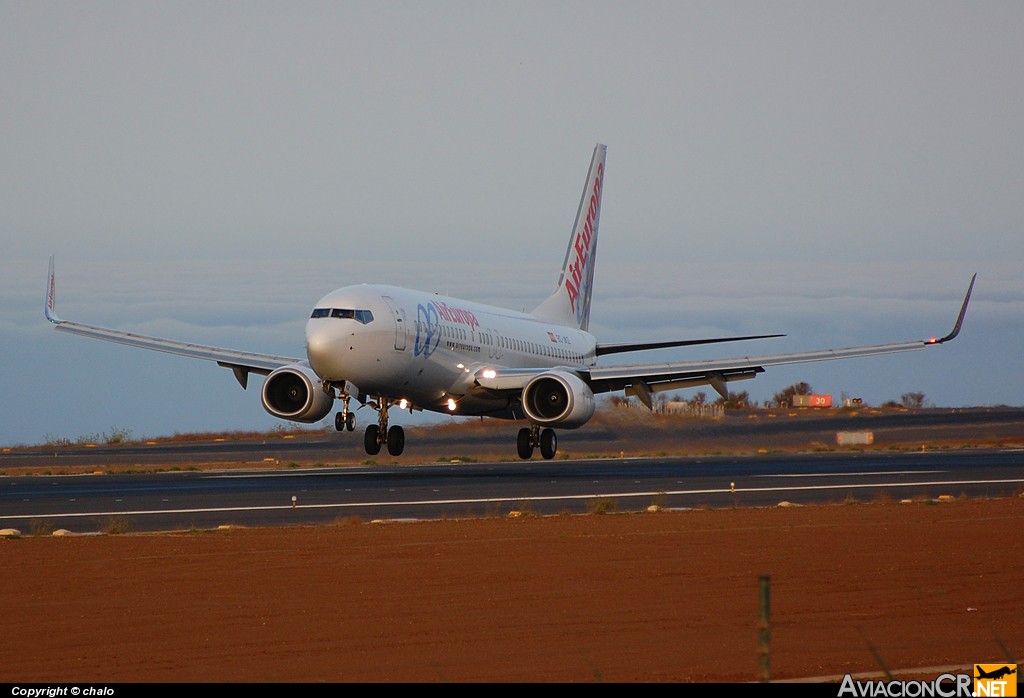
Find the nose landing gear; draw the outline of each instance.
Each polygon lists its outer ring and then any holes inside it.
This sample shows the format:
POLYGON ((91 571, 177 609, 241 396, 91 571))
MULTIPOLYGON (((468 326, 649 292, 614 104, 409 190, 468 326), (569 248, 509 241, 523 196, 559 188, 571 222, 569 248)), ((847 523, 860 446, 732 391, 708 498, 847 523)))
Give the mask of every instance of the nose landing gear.
POLYGON ((354 430, 356 422, 355 414, 349 409, 350 396, 349 392, 339 391, 339 396, 342 400, 343 404, 343 410, 335 414, 335 427, 338 432, 345 430, 350 432, 354 430))

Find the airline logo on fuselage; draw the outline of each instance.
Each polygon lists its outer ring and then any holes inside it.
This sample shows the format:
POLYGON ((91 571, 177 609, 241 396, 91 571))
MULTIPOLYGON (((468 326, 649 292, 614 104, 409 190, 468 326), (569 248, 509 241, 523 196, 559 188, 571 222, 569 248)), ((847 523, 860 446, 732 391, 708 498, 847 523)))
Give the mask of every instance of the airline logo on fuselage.
POLYGON ((447 321, 467 325, 474 329, 480 326, 479 322, 472 312, 464 309, 452 307, 443 302, 428 304, 435 306, 440 317, 447 321))
POLYGON ((577 304, 581 296, 585 299, 587 295, 589 281, 588 265, 591 261, 592 243, 594 235, 594 226, 599 214, 602 190, 603 163, 599 163, 591 194, 589 205, 584 223, 581 229, 576 232, 573 247, 575 258, 569 265, 565 282, 569 297, 571 307, 578 322, 582 322, 583 304, 577 304))
POLYGON ((438 347, 441 337, 441 321, 465 325, 474 330, 481 325, 472 311, 451 306, 443 302, 439 301, 425 304, 418 304, 417 310, 416 337, 414 352, 415 356, 429 357, 438 347))

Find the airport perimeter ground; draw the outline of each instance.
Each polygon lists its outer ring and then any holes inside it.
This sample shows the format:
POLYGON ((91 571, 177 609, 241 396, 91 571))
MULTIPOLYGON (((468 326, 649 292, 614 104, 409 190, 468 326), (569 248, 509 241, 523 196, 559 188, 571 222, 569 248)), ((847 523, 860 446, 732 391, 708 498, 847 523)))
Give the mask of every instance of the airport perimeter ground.
POLYGON ((824 506, 382 523, 339 521, 330 526, 67 537, 33 536, 0 540, 4 587, 0 600, 0 682, 683 682, 758 681, 762 665, 759 578, 769 577, 770 618, 769 671, 773 680, 839 681, 844 673, 891 671, 899 677, 935 679, 941 672, 969 671, 973 663, 1011 663, 1024 657, 1024 497, 937 502, 878 501, 824 506))

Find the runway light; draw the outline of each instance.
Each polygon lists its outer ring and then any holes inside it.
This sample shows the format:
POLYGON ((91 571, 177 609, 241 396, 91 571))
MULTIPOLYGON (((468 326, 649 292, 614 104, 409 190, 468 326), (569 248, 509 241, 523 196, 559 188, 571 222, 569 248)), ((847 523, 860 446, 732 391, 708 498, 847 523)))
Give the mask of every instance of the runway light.
POLYGON ((454 412, 455 411, 457 406, 456 402, 453 398, 449 398, 447 402, 447 406, 449 410, 450 411, 454 412))

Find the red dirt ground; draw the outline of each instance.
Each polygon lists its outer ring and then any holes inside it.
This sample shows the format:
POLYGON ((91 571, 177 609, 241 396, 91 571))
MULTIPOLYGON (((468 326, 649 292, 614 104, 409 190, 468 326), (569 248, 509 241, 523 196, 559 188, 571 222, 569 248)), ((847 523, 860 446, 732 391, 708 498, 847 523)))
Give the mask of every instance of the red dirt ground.
POLYGON ((902 504, 894 503, 374 524, 351 522, 319 527, 243 529, 171 534, 0 539, 3 576, 0 682, 672 682, 757 681, 760 675, 759 577, 770 577, 770 676, 774 681, 807 678, 838 681, 844 673, 912 670, 901 677, 936 678, 942 671, 1024 658, 1024 562, 1024 498, 902 504))

